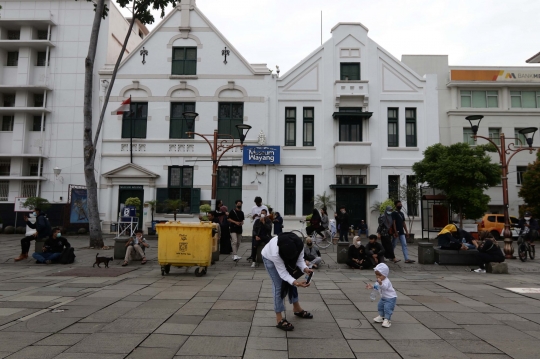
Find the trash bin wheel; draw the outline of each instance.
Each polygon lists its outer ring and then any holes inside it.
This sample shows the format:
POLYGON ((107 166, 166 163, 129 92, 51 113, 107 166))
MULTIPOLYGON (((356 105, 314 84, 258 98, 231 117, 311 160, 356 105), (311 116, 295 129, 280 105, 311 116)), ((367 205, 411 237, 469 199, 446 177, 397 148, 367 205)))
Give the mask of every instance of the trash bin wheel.
POLYGON ((200 277, 204 275, 205 274, 205 270, 200 267, 199 267, 195 269, 195 273, 194 271, 196 277, 200 277))
POLYGON ((168 274, 170 273, 171 265, 166 265, 165 268, 165 273, 168 274))
POLYGON ((207 272, 206 266, 202 271, 204 276, 205 274, 206 276, 207 272))

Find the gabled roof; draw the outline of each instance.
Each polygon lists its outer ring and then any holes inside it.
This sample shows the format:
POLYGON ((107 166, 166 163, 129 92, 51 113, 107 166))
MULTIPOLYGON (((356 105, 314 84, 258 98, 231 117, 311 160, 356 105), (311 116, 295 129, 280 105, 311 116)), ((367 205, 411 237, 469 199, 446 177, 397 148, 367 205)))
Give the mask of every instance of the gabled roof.
POLYGON ((540 63, 540 52, 539 52, 530 58, 526 60, 526 63, 540 63))
POLYGON ((140 166, 135 164, 130 163, 110 171, 103 174, 103 177, 108 178, 157 178, 161 176, 140 166))

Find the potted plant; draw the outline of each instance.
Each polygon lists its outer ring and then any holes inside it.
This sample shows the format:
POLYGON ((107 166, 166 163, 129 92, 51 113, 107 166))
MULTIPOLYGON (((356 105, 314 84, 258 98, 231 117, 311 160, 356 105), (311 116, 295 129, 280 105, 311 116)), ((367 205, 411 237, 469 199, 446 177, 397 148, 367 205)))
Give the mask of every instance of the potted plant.
POLYGON ((414 243, 414 238, 413 227, 416 217, 418 217, 418 207, 422 197, 421 187, 415 179, 406 184, 400 185, 400 197, 404 199, 407 205, 406 207, 410 209, 408 212, 406 208, 401 209, 407 217, 407 222, 408 226, 409 236, 406 243, 414 243))
POLYGON ((203 204, 199 206, 200 212, 199 219, 202 221, 208 221, 208 212, 212 212, 210 211, 212 210, 210 204, 203 204))
POLYGON ((322 195, 316 195, 313 202, 314 202, 314 206, 317 208, 322 208, 326 210, 329 209, 333 211, 335 207, 336 203, 336 202, 331 194, 330 195, 326 195, 326 191, 324 191, 322 195))
MULTIPOLYGON (((131 197, 126 199, 125 204, 126 208, 128 206, 135 207, 138 211, 141 205, 141 200, 137 197, 131 197)), ((140 213, 136 212, 136 216, 139 217, 140 215, 140 213)))
POLYGON ((154 217, 154 213, 156 208, 157 202, 157 200, 152 200, 150 201, 146 201, 145 203, 150 206, 151 216, 151 227, 148 227, 148 234, 151 235, 155 235, 156 233, 155 228, 154 217))
POLYGON ((165 201, 165 205, 166 203, 168 209, 173 211, 174 217, 174 221, 178 220, 177 219, 177 212, 184 208, 183 207, 187 206, 187 202, 183 201, 180 199, 168 199, 165 201))

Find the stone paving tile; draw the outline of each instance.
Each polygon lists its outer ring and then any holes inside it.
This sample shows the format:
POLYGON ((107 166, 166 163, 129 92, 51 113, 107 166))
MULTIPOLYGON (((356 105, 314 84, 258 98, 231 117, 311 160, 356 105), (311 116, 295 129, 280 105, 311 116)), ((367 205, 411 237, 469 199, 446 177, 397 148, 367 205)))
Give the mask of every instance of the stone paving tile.
POLYGON ((347 342, 354 353, 395 353, 394 349, 384 340, 348 340, 347 342))
POLYGON ((447 340, 479 340, 479 338, 474 335, 475 334, 470 332, 465 329, 432 329, 432 331, 442 339, 447 340))
POLYGON ((109 324, 103 327, 100 331, 106 333, 137 333, 142 334, 147 333, 151 333, 163 323, 164 319, 128 319, 120 318, 109 324))
POLYGON ((86 337, 84 334, 54 334, 50 336, 34 344, 34 345, 39 346, 70 346, 74 345, 86 337))
POLYGON ((193 324, 198 325, 205 317, 201 316, 197 316, 179 315, 176 314, 170 317, 169 317, 165 323, 178 324, 193 324))
POLYGON ((491 340, 487 340, 487 342, 498 349, 502 352, 515 359, 524 359, 537 358, 539 351, 537 345, 531 345, 534 341, 527 341, 525 337, 521 340, 511 340, 504 335, 504 339, 491 340))
POLYGON ((176 355, 177 350, 173 348, 144 348, 138 347, 131 353, 125 359, 146 359, 150 358, 155 359, 171 359, 176 355))
POLYGON ((171 348, 175 349, 175 354, 182 345, 188 338, 188 336, 178 335, 156 334, 151 334, 141 343, 139 347, 156 348, 171 348))
POLYGON ((146 338, 146 334, 136 334, 116 333, 113 335, 109 333, 95 333, 90 335, 66 351, 68 353, 92 353, 115 354, 128 354, 146 338))
POLYGON ((58 356, 54 358, 57 359, 110 359, 122 359, 126 356, 123 354, 109 354, 105 355, 101 353, 97 354, 91 353, 63 353, 58 356))
POLYGON ((466 359, 469 357, 443 340, 389 340, 390 345, 404 358, 427 359, 433 359, 436 352, 437 353, 444 353, 443 359, 466 359))
POLYGON ((493 338, 494 333, 501 333, 501 335, 504 335, 504 339, 509 340, 513 340, 520 341, 529 339, 529 340, 533 338, 522 332, 509 326, 503 325, 464 325, 463 328, 469 331, 481 339, 488 341, 493 338))
POLYGON ((9 356, 10 359, 50 359, 54 358, 58 355, 70 347, 66 346, 29 346, 9 356))
POLYGON ((350 340, 377 340, 382 339, 382 337, 377 330, 373 329, 357 329, 345 328, 341 328, 342 333, 345 339, 350 340))
POLYGON ((309 320, 302 320, 300 319, 295 321, 291 320, 291 323, 294 325, 295 329, 287 333, 287 338, 308 338, 312 339, 319 338, 327 338, 333 340, 341 339, 343 336, 337 324, 335 323, 320 323, 315 325, 309 320))
POLYGON ((236 357, 240 357, 243 355, 247 339, 242 337, 219 337, 197 336, 191 336, 182 346, 176 355, 185 356, 203 356, 236 357))
POLYGON ((12 353, 20 350, 44 338, 50 334, 44 333, 32 333, 30 332, 23 335, 19 332, 14 332, 2 331, 0 334, 0 351, 3 351, 12 353))
MULTIPOLYGON (((461 328, 459 325, 442 316, 442 315, 435 312, 411 312, 410 315, 427 327, 431 329, 450 328, 461 328)), ((468 314, 473 314, 472 312, 468 314)))
POLYGON ((249 337, 273 338, 286 338, 286 332, 281 330, 274 327, 262 327, 252 326, 250 332, 249 337))
POLYGON ((244 354, 243 359, 287 359, 289 358, 288 353, 287 351, 269 350, 259 350, 247 348, 244 354))
POLYGON ((249 337, 247 342, 246 349, 256 350, 283 351, 287 351, 287 339, 283 337, 284 338, 275 338, 253 337, 249 337))
POLYGON ((331 340, 324 340, 308 338, 304 338, 302 339, 288 339, 289 358, 355 358, 355 356, 344 339, 339 339, 335 338, 331 340))
POLYGON ((62 318, 57 316, 53 313, 45 313, 38 316, 28 319, 28 320, 9 327, 7 331, 16 332, 27 332, 48 333, 52 333, 57 332, 75 323, 80 319, 76 318, 62 318))
POLYGON ((235 337, 247 337, 252 323, 240 322, 225 322, 207 321, 203 320, 191 335, 202 336, 212 336, 235 337))
POLYGON ((375 328, 385 339, 390 340, 421 340, 440 339, 435 333, 420 324, 398 323, 392 323, 391 328, 384 328, 381 326, 375 326, 375 328))
POLYGON ((505 354, 468 354, 468 357, 471 359, 512 359, 511 357, 505 354))
POLYGON ((78 322, 66 328, 59 333, 70 334, 89 334, 97 332, 107 324, 103 323, 84 323, 78 322))
MULTIPOLYGON (((245 310, 219 310, 211 309, 203 320, 208 321, 216 321, 237 322, 251 322, 255 311, 245 310)), ((275 313, 272 313, 274 317, 275 317, 275 313)))
POLYGON ((187 324, 167 323, 163 323, 160 327, 155 330, 155 333, 163 334, 184 335, 191 335, 196 328, 197 328, 198 324, 187 324))
MULTIPOLYGON (((215 310, 219 309, 226 310, 255 310, 257 305, 256 301, 250 302, 252 301, 243 301, 223 300, 219 299, 211 308, 215 310)), ((273 302, 271 305, 272 305, 273 308, 273 302)))
POLYGON ((465 340, 461 339, 457 340, 445 340, 450 344, 460 351, 464 353, 479 354, 500 354, 501 352, 497 349, 491 345, 483 341, 477 340, 465 340))

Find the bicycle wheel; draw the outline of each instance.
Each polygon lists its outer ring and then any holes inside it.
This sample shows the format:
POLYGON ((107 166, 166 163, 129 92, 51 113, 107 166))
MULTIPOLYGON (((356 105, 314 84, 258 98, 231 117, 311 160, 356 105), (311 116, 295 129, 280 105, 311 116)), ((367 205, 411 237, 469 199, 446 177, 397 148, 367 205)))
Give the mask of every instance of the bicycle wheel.
POLYGON ((518 246, 518 256, 521 261, 524 262, 527 260, 527 247, 525 243, 523 243, 518 246))
POLYGON ((535 256, 535 246, 533 245, 529 245, 529 256, 531 260, 534 260, 535 256))
POLYGON ((314 235, 312 238, 313 242, 320 248, 325 249, 329 247, 332 243, 331 239, 327 236, 322 237, 319 235, 314 235))
POLYGON ((305 238, 306 238, 302 232, 298 230, 293 230, 289 232, 292 233, 293 233, 297 235, 302 241, 303 242, 305 242, 305 238))

